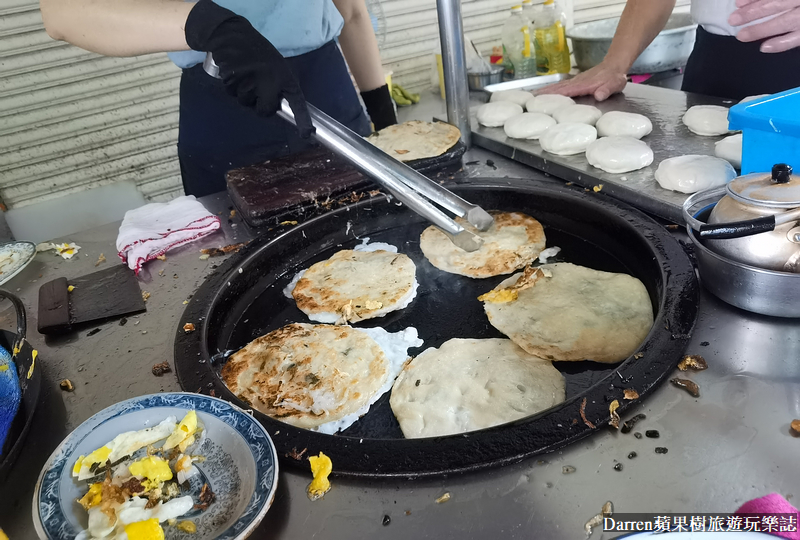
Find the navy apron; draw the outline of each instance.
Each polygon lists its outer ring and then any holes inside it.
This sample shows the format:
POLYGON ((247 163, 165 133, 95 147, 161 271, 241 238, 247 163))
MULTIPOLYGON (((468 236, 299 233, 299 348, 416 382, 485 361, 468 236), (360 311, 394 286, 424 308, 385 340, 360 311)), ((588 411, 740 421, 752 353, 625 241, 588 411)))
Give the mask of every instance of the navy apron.
POLYGON ((800 86, 800 47, 779 53, 761 53, 759 48, 763 40, 748 43, 740 42, 733 36, 722 36, 710 33, 698 25, 695 45, 685 68, 682 86, 683 91, 708 95, 737 101, 748 96, 762 94, 771 94, 800 86))
MULTIPOLYGON (((231 169, 247 166, 308 149, 315 143, 300 138, 294 126, 275 116, 267 118, 258 116, 254 110, 239 104, 237 100, 227 93, 221 81, 206 74, 201 64, 183 70, 180 86, 180 109, 178 154, 185 193, 199 197, 226 189, 225 173, 231 169)), ((335 42, 330 42, 320 48, 299 56, 287 58, 289 65, 299 82, 307 101, 364 137, 370 133, 370 126, 349 75, 343 58, 335 42)))

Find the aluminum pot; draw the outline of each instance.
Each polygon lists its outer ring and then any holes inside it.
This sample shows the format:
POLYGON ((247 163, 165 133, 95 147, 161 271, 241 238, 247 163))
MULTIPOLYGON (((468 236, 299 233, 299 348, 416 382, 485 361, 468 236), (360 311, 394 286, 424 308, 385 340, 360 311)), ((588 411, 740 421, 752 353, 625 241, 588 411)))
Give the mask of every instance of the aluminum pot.
MULTIPOLYGON (((685 66, 694 45, 696 25, 692 21, 689 13, 677 13, 670 16, 665 27, 635 61, 628 73, 633 74, 656 73, 685 66)), ((606 55, 619 22, 620 17, 577 24, 567 31, 567 37, 571 39, 574 56, 579 70, 585 71, 599 64, 606 55)))
POLYGON ((477 73, 479 72, 467 72, 467 77, 469 89, 473 91, 478 91, 483 90, 490 85, 501 83, 503 79, 504 66, 500 65, 492 65, 489 72, 477 73))

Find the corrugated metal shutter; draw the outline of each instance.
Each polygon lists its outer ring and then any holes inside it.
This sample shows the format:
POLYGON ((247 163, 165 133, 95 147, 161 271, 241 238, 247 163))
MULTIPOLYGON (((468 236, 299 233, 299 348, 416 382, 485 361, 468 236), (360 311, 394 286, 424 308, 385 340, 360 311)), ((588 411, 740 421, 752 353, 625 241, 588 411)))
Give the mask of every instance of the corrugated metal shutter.
MULTIPOLYGON (((381 52, 385 67, 393 71, 395 81, 416 91, 430 87, 432 68, 432 55, 437 45, 438 31, 435 0, 382 0, 382 6, 386 16, 386 39, 381 52)), ((474 41, 483 55, 488 55, 493 46, 501 44, 501 29, 512 5, 519 4, 521 0, 462 0, 462 11, 465 34, 474 41)), ((577 23, 618 16, 624 7, 626 0, 565 0, 564 5, 569 21, 577 23), (574 14, 569 12, 574 9, 574 14)), ((688 6, 691 0, 678 0, 678 6, 688 6)))
POLYGON ((180 72, 163 54, 129 58, 102 57, 49 38, 43 28, 37 2, 29 0, 0 0, 0 140, 0 196, 9 207, 16 207, 120 180, 133 180, 149 200, 165 200, 182 193, 176 149, 178 114, 178 84, 180 72))

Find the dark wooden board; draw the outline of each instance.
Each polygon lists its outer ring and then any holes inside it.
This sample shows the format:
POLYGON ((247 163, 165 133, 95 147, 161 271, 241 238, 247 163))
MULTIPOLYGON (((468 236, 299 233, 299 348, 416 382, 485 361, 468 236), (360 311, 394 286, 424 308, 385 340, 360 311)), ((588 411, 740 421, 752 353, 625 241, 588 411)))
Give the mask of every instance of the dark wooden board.
POLYGON ((41 286, 39 293, 38 331, 43 334, 51 334, 67 332, 77 327, 91 322, 95 323, 115 317, 145 311, 145 302, 133 271, 124 266, 120 265, 74 279, 59 278, 41 286), (74 286, 73 290, 69 293, 69 286, 74 286))

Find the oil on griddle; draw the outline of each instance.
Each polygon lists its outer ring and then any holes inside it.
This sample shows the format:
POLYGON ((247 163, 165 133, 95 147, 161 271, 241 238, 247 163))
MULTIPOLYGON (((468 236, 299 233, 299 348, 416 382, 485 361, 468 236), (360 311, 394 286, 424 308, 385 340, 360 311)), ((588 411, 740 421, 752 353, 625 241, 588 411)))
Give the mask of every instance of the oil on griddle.
MULTIPOLYGON (((391 313, 384 317, 356 323, 355 327, 382 327, 393 333, 414 325, 424 343, 423 347, 408 351, 412 356, 429 347, 438 347, 450 338, 496 338, 505 336, 491 326, 477 297, 491 289, 508 276, 501 276, 485 279, 473 279, 437 270, 424 258, 419 246, 419 236, 427 224, 420 223, 395 226, 368 235, 370 243, 383 242, 394 245, 416 263, 419 288, 417 296, 406 309, 391 313)), ((229 350, 237 350, 256 338, 292 322, 309 322, 306 317, 282 291, 297 272, 331 256, 341 249, 350 249, 362 242, 351 232, 348 242, 329 246, 287 267, 279 277, 262 279, 254 289, 260 292, 237 311, 228 315, 236 320, 224 339, 229 350)), ((603 271, 633 273, 606 251, 585 240, 550 227, 542 220, 547 238, 547 247, 558 246, 562 250, 552 262, 566 261, 603 271)), ((374 438, 403 438, 402 433, 389 404, 390 392, 374 403, 366 415, 341 434, 353 437, 374 438)), ((580 394, 614 370, 616 365, 582 362, 553 362, 565 376, 567 399, 580 394)), ((526 211, 523 209, 501 208, 512 211, 526 211)))

